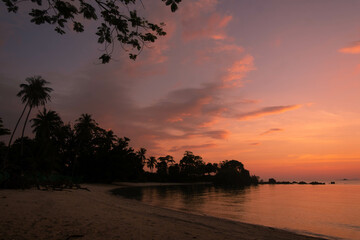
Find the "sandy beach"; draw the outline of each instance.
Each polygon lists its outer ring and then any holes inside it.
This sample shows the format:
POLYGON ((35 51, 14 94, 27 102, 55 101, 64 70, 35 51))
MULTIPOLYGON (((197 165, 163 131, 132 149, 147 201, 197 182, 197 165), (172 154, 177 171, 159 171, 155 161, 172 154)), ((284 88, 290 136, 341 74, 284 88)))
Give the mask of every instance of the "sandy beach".
POLYGON ((0 190, 0 240, 40 239, 63 240, 78 239, 82 240, 141 239, 229 239, 269 239, 288 240, 320 239, 272 228, 238 222, 206 216, 195 215, 147 205, 140 202, 112 195, 109 191, 117 187, 113 185, 83 185, 91 191, 81 190, 43 191, 33 189, 27 190, 0 190))

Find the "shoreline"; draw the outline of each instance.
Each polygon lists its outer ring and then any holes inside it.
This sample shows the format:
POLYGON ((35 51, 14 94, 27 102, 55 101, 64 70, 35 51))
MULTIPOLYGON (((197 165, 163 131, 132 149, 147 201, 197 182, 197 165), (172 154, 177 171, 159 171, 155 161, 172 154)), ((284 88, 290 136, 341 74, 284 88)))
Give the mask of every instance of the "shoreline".
MULTIPOLYGON (((308 240, 325 239, 300 234, 270 227, 245 223, 204 215, 200 215, 148 205, 139 201, 113 195, 110 191, 121 186, 117 185, 105 185, 85 184, 84 187, 88 188, 90 192, 82 190, 42 191, 33 189, 27 190, 0 190, 0 208, 2 212, 0 219, 0 240, 11 239, 57 239, 62 240, 78 239, 82 240, 89 239, 181 239, 251 239, 308 240)), ((134 184, 139 187, 144 185, 134 184)))

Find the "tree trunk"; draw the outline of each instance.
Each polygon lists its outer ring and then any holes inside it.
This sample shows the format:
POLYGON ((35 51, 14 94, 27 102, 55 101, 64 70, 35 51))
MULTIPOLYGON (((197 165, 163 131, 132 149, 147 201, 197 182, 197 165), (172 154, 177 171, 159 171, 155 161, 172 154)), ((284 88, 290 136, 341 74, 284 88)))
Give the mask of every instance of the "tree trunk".
POLYGON ((27 106, 28 106, 28 103, 27 103, 24 108, 19 119, 18 120, 14 129, 11 136, 8 144, 8 148, 10 148, 12 141, 13 137, 18 126, 20 121, 21 120, 23 116, 27 106))
POLYGON ((30 113, 32 109, 32 107, 31 105, 25 121, 22 131, 21 142, 21 156, 23 156, 23 143, 24 133, 26 126, 30 113))
POLYGON ((8 145, 8 147, 6 155, 3 162, 2 170, 3 170, 7 168, 9 153, 10 155, 10 148, 12 141, 13 138, 17 128, 21 120, 28 105, 28 102, 27 102, 17 122, 13 131, 12 132, 8 145))

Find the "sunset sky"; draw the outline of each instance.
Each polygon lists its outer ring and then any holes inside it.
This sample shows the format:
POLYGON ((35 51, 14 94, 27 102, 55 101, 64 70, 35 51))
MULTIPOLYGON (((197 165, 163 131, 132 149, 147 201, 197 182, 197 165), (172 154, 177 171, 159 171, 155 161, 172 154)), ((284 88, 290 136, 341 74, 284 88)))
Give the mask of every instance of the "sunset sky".
POLYGON ((360 177, 360 0, 317 0, 313 1, 287 0, 183 0, 175 14, 159 0, 144 1, 145 8, 138 9, 153 22, 166 22, 167 35, 142 52, 136 61, 129 60, 126 53, 118 46, 115 51, 113 61, 106 65, 99 64, 98 58, 102 53, 95 35, 96 23, 86 22, 84 34, 69 32, 62 36, 56 33, 51 26, 39 26, 32 24, 23 7, 18 14, 9 14, 2 2, 0 9, 0 113, 6 127, 12 130, 23 107, 20 100, 16 95, 22 82, 29 76, 40 75, 50 82, 53 89, 52 100, 48 107, 58 112, 65 122, 72 122, 83 113, 90 113, 104 129, 113 129, 118 137, 127 136, 135 148, 144 147, 148 150, 148 156, 153 155, 157 157, 170 154, 179 162, 185 149, 203 157, 205 162, 217 162, 234 159, 241 161, 250 172, 264 179, 271 177, 281 180, 323 180, 360 177))

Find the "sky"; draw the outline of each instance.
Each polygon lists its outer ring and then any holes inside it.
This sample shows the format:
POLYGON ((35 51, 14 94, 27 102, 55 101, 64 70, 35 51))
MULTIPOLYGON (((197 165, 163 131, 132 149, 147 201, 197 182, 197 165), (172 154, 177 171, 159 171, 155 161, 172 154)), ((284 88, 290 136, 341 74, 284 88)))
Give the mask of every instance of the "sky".
MULTIPOLYGON (((83 113, 89 113, 104 129, 112 129, 118 137, 128 136, 134 148, 146 147, 148 156, 158 157, 170 154, 179 162, 186 149, 203 157, 205 162, 217 162, 235 159, 241 161, 250 172, 264 179, 274 177, 279 180, 324 180, 360 177, 360 0, 314 0, 183 0, 174 14, 159 0, 148 0, 138 11, 154 22, 165 22, 167 35, 145 49, 135 62, 127 58, 127 53, 118 45, 113 54, 114 60, 105 65, 99 63, 98 57, 103 53, 95 35, 97 23, 85 22, 85 33, 75 33, 70 30, 64 35, 59 35, 49 26, 32 24, 26 12, 27 2, 18 14, 7 13, 4 4, 0 4, 0 114, 6 128, 13 129, 23 107, 16 94, 27 77, 39 75, 51 83, 53 89, 52 100, 46 107, 58 112, 64 121, 72 123, 83 113)), ((30 127, 25 134, 31 135, 30 127)))

